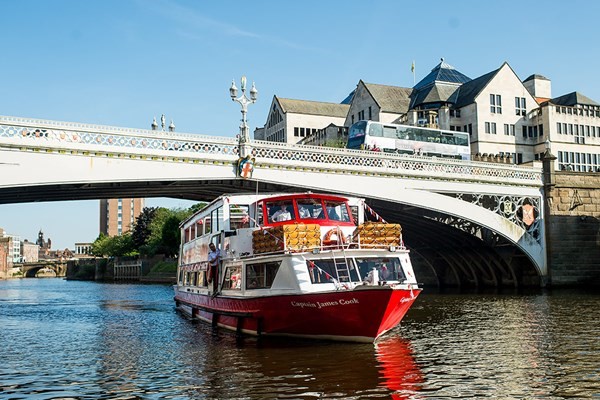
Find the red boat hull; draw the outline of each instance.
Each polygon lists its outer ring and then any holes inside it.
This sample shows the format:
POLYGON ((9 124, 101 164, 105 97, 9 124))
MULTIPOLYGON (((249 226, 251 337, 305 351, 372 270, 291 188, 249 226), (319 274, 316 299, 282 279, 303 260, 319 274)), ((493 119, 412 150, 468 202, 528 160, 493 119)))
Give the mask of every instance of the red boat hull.
POLYGON ((222 296, 212 297, 206 294, 189 293, 176 291, 175 300, 179 309, 192 316, 225 328, 253 335, 272 335, 361 342, 372 342, 379 336, 398 325, 420 292, 420 289, 394 289, 384 286, 359 288, 353 290, 294 295, 274 295, 262 297, 232 297, 222 296))

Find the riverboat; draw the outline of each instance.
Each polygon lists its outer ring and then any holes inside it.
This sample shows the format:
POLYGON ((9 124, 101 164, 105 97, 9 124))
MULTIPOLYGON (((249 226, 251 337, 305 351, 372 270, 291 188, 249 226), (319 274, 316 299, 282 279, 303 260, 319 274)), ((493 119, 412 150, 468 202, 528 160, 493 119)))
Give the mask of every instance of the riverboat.
POLYGON ((414 274, 408 251, 403 243, 401 225, 385 223, 362 199, 311 193, 293 194, 223 195, 180 224, 182 237, 174 301, 177 308, 189 316, 242 334, 296 337, 357 342, 371 342, 398 325, 421 291, 414 274), (221 252, 218 267, 211 268, 208 262, 211 242, 221 252))

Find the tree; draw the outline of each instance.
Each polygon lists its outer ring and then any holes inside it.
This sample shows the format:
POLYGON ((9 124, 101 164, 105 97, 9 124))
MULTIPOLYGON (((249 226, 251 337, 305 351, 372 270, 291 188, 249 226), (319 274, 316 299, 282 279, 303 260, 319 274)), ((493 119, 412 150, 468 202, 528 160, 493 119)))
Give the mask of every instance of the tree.
POLYGON ((144 207, 141 213, 136 219, 133 229, 132 236, 134 245, 137 249, 141 249, 147 242, 151 234, 151 230, 150 226, 156 214, 158 207, 144 207))
POLYGON ((122 235, 110 237, 104 234, 100 234, 99 236, 92 245, 92 254, 101 257, 116 257, 137 255, 138 252, 133 243, 132 235, 129 231, 122 235))

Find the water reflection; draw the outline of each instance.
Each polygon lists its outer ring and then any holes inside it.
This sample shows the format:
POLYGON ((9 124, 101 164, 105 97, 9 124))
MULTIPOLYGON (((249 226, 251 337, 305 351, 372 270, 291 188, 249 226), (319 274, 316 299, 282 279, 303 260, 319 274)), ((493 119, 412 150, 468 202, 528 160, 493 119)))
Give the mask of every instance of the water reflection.
POLYGON ((374 345, 248 338, 240 340, 228 332, 212 330, 208 325, 191 321, 174 312, 171 287, 62 281, 57 279, 0 281, 0 335, 3 346, 0 367, 0 399, 106 398, 141 399, 238 399, 393 398, 397 399, 450 398, 531 398, 535 399, 592 398, 600 393, 600 344, 597 331, 600 318, 600 295, 571 292, 520 294, 422 294, 399 327, 374 345))
POLYGON ((414 358, 409 341, 399 336, 391 335, 382 339, 375 344, 375 351, 379 369, 383 382, 387 388, 393 391, 392 398, 397 399, 409 399, 422 398, 418 394, 424 382, 424 377, 414 358))

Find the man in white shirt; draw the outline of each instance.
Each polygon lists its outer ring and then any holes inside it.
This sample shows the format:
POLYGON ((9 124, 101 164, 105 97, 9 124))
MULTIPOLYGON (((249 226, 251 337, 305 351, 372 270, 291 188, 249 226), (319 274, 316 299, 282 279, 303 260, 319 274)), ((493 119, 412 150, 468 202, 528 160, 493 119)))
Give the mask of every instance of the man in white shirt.
POLYGON ((292 219, 291 213, 287 210, 287 206, 285 204, 281 204, 281 208, 272 215, 272 220, 276 222, 286 221, 292 219))

